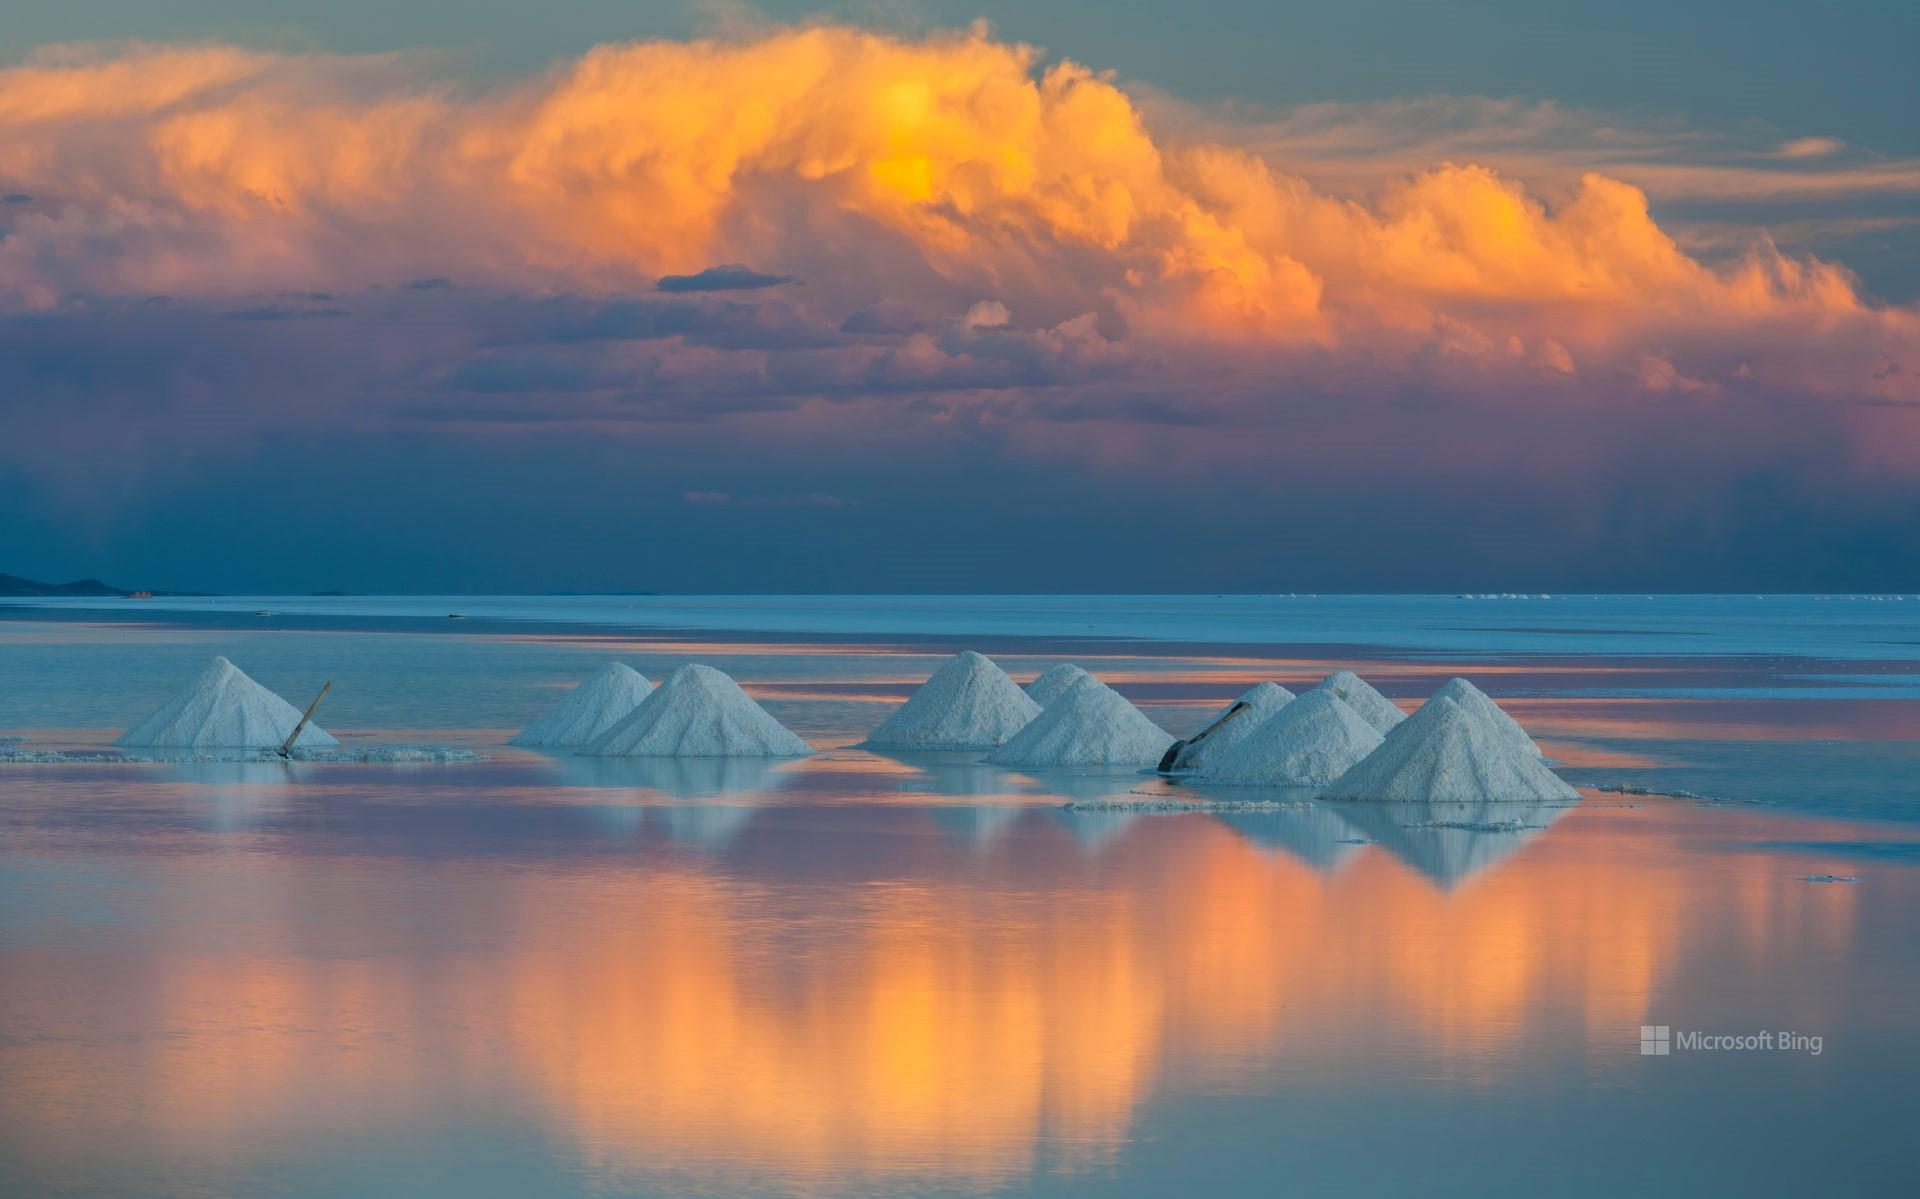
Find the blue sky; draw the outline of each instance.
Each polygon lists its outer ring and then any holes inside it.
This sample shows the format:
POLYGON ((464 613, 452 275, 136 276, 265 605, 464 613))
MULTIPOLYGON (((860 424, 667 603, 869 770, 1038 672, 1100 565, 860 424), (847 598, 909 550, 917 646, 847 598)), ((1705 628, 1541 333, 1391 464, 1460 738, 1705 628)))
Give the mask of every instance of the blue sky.
POLYGON ((1605 109, 1663 113, 1723 126, 1755 121, 1839 135, 1890 155, 1920 151, 1920 132, 1911 118, 1920 101, 1911 59, 1920 34, 1917 6, 1897 0, 1848 0, 1816 7, 1784 0, 1624 0, 1602 5, 1569 0, 1348 0, 1340 4, 1230 0, 1193 0, 1177 5, 1119 5, 1092 0, 1016 3, 976 0, 831 5, 773 1, 752 5, 557 0, 536 6, 492 0, 395 4, 363 0, 178 0, 158 5, 126 0, 18 0, 0 34, 0 51, 14 57, 47 43, 87 39, 210 39, 355 52, 424 48, 460 51, 496 68, 519 70, 581 52, 599 42, 640 37, 683 37, 762 17, 784 22, 824 16, 907 30, 959 26, 984 17, 1006 38, 1025 40, 1195 99, 1288 105, 1324 100, 1363 100, 1437 92, 1531 97, 1605 109))

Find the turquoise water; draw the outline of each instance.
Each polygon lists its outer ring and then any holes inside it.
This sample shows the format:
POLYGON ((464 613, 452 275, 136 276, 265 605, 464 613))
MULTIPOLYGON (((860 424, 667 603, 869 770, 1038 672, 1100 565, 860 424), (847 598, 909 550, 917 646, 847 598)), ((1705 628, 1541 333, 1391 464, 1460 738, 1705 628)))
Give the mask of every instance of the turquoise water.
POLYGON ((410 766, 116 763, 0 764, 0 1195, 332 1195, 1727 1194, 1897 1192, 1920 1168, 1905 1115, 1920 1072, 1920 838, 1914 805, 1920 702, 1905 695, 1920 606, 1861 600, 965 600, 895 605, 733 600, 613 616, 624 601, 464 600, 448 622, 442 601, 242 601, 230 611, 10 609, 0 619, 0 733, 92 756, 214 652, 298 700, 334 682, 319 718, 353 744, 403 741, 477 748, 485 762, 410 766), (1055 775, 997 771, 964 754, 888 757, 850 748, 945 652, 983 648, 1021 677, 1061 659, 1094 668, 1176 734, 1261 677, 1296 686, 1351 665, 1408 705, 1454 672, 1472 676, 1533 728, 1584 798, 1494 824, 1423 812, 1286 801, 1262 811, 1152 814, 1100 806, 1179 794, 1131 772, 1055 775), (822 752, 788 764, 592 763, 507 750, 504 738, 608 655, 656 676, 689 659, 726 668, 822 752), (1770 1038, 1747 1051, 1685 1047, 1694 1033, 1770 1038), (1685 788, 1712 803, 1599 791, 1600 786, 1685 788), (1668 1027, 1669 1054, 1642 1056, 1642 1027, 1668 1027), (1262 626, 1261 605, 1309 604, 1262 626))
POLYGON ((253 616, 264 611, 283 622, 311 619, 433 622, 448 619, 624 628, 716 629, 740 633, 836 634, 863 637, 919 635, 1019 638, 1111 638, 1234 644, 1380 645, 1416 652, 1785 655, 1811 659, 1920 661, 1920 595, 1748 596, 1531 595, 1511 596, 859 596, 771 596, 265 596, 165 597, 154 600, 75 599, 0 601, 48 610, 140 619, 157 610, 187 616, 253 616))

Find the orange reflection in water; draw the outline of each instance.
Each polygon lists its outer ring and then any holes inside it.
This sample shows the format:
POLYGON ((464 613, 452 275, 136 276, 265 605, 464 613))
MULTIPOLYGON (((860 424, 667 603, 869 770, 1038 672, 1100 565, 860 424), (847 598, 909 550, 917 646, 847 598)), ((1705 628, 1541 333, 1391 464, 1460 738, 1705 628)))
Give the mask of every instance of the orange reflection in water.
POLYGON ((1920 701, 1893 699, 1796 701, 1790 700, 1710 700, 1637 697, 1553 697, 1500 700, 1502 705, 1538 737, 1570 736, 1637 740, 1690 739, 1753 741, 1831 740, 1920 740, 1920 701))
POLYGON ((729 1167, 816 1188, 846 1176, 932 1176, 983 1185, 1036 1167, 1073 1168, 1110 1160, 1130 1134, 1135 1108, 1155 1093, 1317 1085, 1364 1072, 1411 1068, 1484 1084, 1526 1067, 1529 1047, 1566 1035, 1613 1052, 1662 995, 1687 988, 1690 959, 1709 944, 1764 973, 1846 949, 1857 922, 1850 888, 1805 886, 1795 876, 1833 866, 1805 853, 1754 850, 1708 872, 1668 834, 1722 816, 1677 806, 1592 806, 1456 875, 1389 841, 1343 848, 1324 872, 1202 815, 1139 820, 1100 858, 1083 856, 1040 814, 985 852, 897 823, 831 869, 806 852, 752 866, 696 857, 501 865, 484 859, 320 859, 247 854, 163 862, 157 933, 135 944, 16 957, 0 992, 42 1034, 1 1048, 4 1124, 75 1150, 120 1134, 185 1155, 215 1152, 268 1134, 401 1127, 477 1099, 546 1127, 596 1172, 638 1175, 729 1167), (237 903, 247 936, 207 936, 203 922, 237 903), (1406 1056, 1382 1066, 1377 1041, 1406 1056))
POLYGON ((850 925, 818 930, 830 939, 785 982, 796 962, 753 936, 757 905, 701 875, 648 878, 621 901, 650 914, 515 962, 508 977, 514 1009, 530 1016, 511 1031, 528 1077, 593 1160, 602 1167, 643 1168, 661 1163, 771 1158, 788 1174, 881 1173, 898 1169, 985 1178, 1029 1166, 1039 1134, 1099 1152, 1123 1139, 1132 1105, 1145 1089, 1160 1027, 1160 976, 1127 933, 1132 897, 1108 893, 1073 905, 1077 919, 1034 925, 1012 896, 959 905, 945 888, 890 884, 837 914, 850 925))

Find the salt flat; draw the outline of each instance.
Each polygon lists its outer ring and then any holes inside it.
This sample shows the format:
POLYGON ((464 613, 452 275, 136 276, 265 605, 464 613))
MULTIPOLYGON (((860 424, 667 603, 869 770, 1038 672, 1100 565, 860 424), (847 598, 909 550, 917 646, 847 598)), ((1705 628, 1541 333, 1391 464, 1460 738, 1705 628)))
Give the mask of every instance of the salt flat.
MULTIPOLYGON (((1309 1193, 1335 1182, 1381 1193, 1515 1194, 1485 1163, 1523 1153, 1578 1194, 1892 1190, 1920 1164, 1898 1121, 1920 1072, 1920 818, 1907 785, 1920 758, 1920 704, 1870 683, 1914 633, 1878 604, 1873 627, 1801 636, 1801 653, 1757 624, 1724 634, 1767 655, 1657 651, 1654 624, 1686 628, 1694 600, 1563 634, 1562 651, 1414 647, 1449 600, 1410 605, 1415 626, 1362 644, 1314 640, 1286 621, 1228 643, 1169 616, 1164 637, 694 628, 486 616, 525 601, 461 601, 463 623, 413 613, 282 616, 141 609, 141 620, 14 608, 0 618, 0 736, 94 754, 216 653, 283 695, 335 683, 319 717, 347 748, 403 743, 467 748, 485 760, 398 766, 340 762, 0 763, 0 1194, 372 1194, 376 1179, 427 1195, 1167 1194, 1204 1171, 1214 1193, 1264 1195, 1281 1174, 1309 1193), (1581 798, 1519 805, 1334 804, 1284 789, 1171 784, 1134 769, 999 770, 979 751, 871 751, 854 747, 946 658, 979 648, 1022 683, 1061 660, 1081 663, 1179 736, 1264 679, 1301 691, 1351 667, 1408 710, 1455 674, 1470 678, 1520 719, 1581 798), (591 759, 513 749, 505 742, 609 658, 661 680, 692 660, 713 664, 818 751, 803 759, 591 759), (1642 1025, 1730 1034, 1780 1028, 1822 1037, 1822 1052, 1640 1054, 1642 1025), (1709 803, 1598 790, 1602 786, 1708 793, 1709 803), (1220 798, 1220 812, 1156 810, 1220 798)), ((968 602, 926 624, 992 623, 968 602)), ((761 625, 815 602, 769 601, 761 625)))

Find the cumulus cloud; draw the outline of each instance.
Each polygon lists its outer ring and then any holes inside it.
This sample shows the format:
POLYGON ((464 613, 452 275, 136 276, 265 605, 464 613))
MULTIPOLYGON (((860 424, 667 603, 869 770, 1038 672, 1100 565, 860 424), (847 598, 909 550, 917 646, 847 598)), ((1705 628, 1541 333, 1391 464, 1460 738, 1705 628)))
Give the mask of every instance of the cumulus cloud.
MULTIPOLYGON (((1057 500, 1073 467, 1112 472, 1144 506, 1197 487, 1348 496, 1361 476, 1386 523, 1443 496, 1551 493, 1564 514, 1554 552, 1596 543, 1581 496, 1681 495, 1707 531, 1761 479, 1777 512, 1806 495, 1909 493, 1920 472, 1920 315, 1869 299, 1844 267, 1754 238, 1676 238, 1646 188, 1737 192, 1751 173, 1780 188, 1902 184, 1903 164, 1859 162, 1853 152, 1769 159, 1774 140, 1711 161, 1687 131, 1620 129, 1589 113, 1501 101, 1414 101, 1391 107, 1316 106, 1273 121, 1141 101, 1109 77, 976 32, 908 39, 830 28, 754 30, 734 40, 608 46, 533 78, 486 84, 445 79, 406 56, 285 55, 206 46, 61 52, 0 73, 0 192, 33 196, 0 212, 0 390, 12 439, 0 439, 0 466, 62 477, 62 505, 104 504, 208 456, 274 455, 349 430, 452 456, 495 441, 627 456, 679 515, 847 522, 884 508, 877 500, 832 514, 850 472, 888 470, 909 483, 994 470, 1004 496, 1057 500)), ((973 486, 923 501, 973 503, 973 486)))
MULTIPOLYGON (((1501 170, 1459 159, 1381 178, 1365 197, 1321 191, 1257 138, 1210 137, 1172 121, 1161 131, 1113 80, 1068 61, 1040 70, 1035 51, 975 32, 911 39, 824 27, 765 31, 737 40, 608 45, 551 74, 481 89, 433 79, 406 58, 267 54, 224 47, 150 48, 44 58, 0 73, 0 184, 40 198, 8 219, 0 253, 0 303, 42 310, 73 294, 237 295, 305 285, 343 291, 404 279, 460 278, 496 288, 611 292, 647 286, 682 292, 755 289, 798 276, 828 326, 871 327, 883 302, 954 312, 986 295, 1046 328, 1091 312, 1107 331, 1162 350, 1283 356, 1296 365, 1390 361, 1415 374, 1434 356, 1477 358, 1487 371, 1548 359, 1594 377, 1634 377, 1647 354, 1670 360, 1684 376, 1906 401, 1915 372, 1916 315, 1864 301, 1844 268, 1759 245, 1729 262, 1695 260, 1655 221, 1639 186, 1589 171, 1546 199, 1501 170), (1902 365, 1896 381, 1856 367, 1862 349, 1902 365)), ((1483 126, 1457 116, 1432 138, 1483 126)), ((1341 122, 1321 113, 1327 143, 1341 122)))
POLYGON ((1011 321, 1011 314, 1006 305, 998 301, 985 300, 976 303, 969 307, 961 322, 963 327, 970 330, 988 329, 1006 326, 1011 321))

